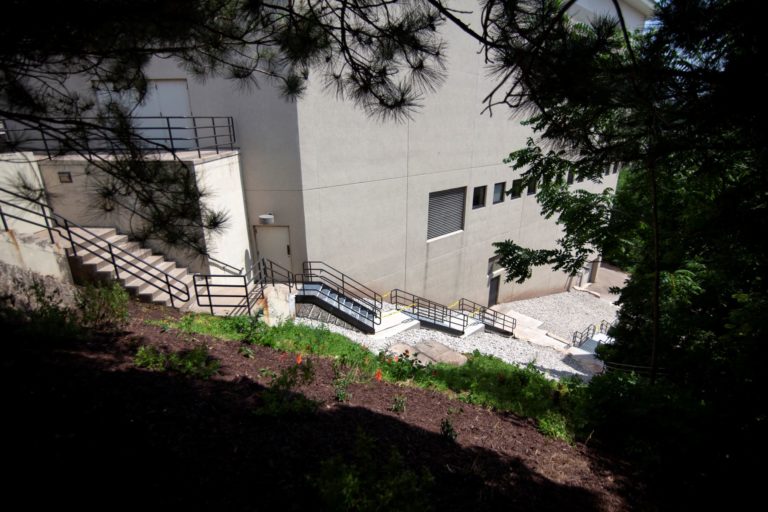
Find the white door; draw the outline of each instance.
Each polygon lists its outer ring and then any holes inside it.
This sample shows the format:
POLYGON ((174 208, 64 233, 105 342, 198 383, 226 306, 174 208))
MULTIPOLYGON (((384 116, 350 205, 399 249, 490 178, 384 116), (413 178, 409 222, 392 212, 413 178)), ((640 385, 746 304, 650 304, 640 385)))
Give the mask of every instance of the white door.
POLYGON ((136 126, 142 129, 140 133, 149 139, 174 149, 186 149, 196 147, 195 134, 191 119, 192 114, 187 83, 185 79, 173 80, 150 80, 144 101, 134 109, 133 114, 136 118, 151 117, 155 119, 136 119, 136 126))
POLYGON ((289 226, 281 226, 257 225, 253 227, 255 232, 258 259, 265 258, 271 260, 287 269, 292 271, 292 266, 290 242, 289 226))

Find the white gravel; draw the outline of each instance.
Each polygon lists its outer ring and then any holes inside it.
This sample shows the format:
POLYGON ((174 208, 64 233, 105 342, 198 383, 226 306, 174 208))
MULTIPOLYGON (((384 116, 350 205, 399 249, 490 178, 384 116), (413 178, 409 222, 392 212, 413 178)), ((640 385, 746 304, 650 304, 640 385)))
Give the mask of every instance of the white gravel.
POLYGON ((574 291, 555 294, 531 299, 512 302, 508 304, 513 310, 536 319, 544 321, 540 328, 570 341, 574 331, 581 331, 590 325, 599 323, 603 320, 614 322, 619 308, 607 301, 595 297, 585 292, 574 291))
POLYGON ((569 376, 587 377, 583 370, 568 363, 564 353, 548 347, 543 347, 513 338, 506 337, 488 332, 479 333, 465 338, 461 338, 430 329, 412 329, 384 339, 376 339, 364 334, 337 326, 303 318, 296 318, 296 323, 315 326, 323 326, 334 332, 341 334, 377 353, 396 343, 416 344, 422 341, 434 340, 462 353, 472 353, 475 349, 484 354, 496 356, 506 362, 523 366, 531 363, 550 378, 557 379, 569 376))

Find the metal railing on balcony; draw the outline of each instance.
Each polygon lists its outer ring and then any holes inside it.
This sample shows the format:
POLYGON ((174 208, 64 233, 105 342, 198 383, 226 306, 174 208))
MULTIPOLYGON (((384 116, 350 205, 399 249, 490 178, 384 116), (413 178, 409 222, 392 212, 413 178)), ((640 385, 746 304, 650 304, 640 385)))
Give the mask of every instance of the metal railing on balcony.
POLYGON ((219 116, 144 116, 131 118, 132 129, 120 128, 114 120, 95 118, 81 118, 76 120, 48 119, 35 124, 4 120, 4 137, 9 148, 16 150, 45 152, 50 157, 74 153, 119 153, 131 146, 150 152, 168 152, 195 151, 200 158, 204 152, 219 152, 235 149, 236 140, 233 117, 219 116))

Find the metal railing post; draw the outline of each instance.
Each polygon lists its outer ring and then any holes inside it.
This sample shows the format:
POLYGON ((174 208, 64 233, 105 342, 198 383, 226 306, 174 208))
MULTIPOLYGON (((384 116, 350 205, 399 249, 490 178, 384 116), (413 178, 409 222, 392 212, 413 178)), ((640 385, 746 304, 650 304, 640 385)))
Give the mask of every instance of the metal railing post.
POLYGON ((213 129, 214 137, 214 146, 216 150, 216 154, 219 154, 218 143, 218 138, 216 126, 215 119, 214 117, 210 117, 213 129))
POLYGON ((166 286, 167 284, 169 296, 171 304, 171 307, 175 307, 174 301, 174 297, 172 291, 170 282, 168 274, 165 274, 166 286))
POLYGON ((69 227, 69 223, 67 219, 64 219, 65 226, 65 230, 68 236, 69 241, 73 252, 73 256, 77 257, 77 249, 76 244, 74 240, 73 234, 70 228, 69 227))
POLYGON ((175 148, 174 144, 173 135, 171 128, 170 116, 165 118, 166 120, 167 128, 169 136, 169 140, 172 152, 175 152, 175 148))
POLYGON ((4 228, 5 231, 9 231, 8 225, 4 214, 2 210, 2 208, 0 205, 0 218, 2 218, 2 220, 4 228))
POLYGON ((115 272, 116 278, 119 279, 119 272, 118 268, 112 248, 112 244, 107 243, 109 244, 107 244, 112 264, 113 264, 113 268, 115 272))
POLYGON ((246 304, 248 312, 248 315, 251 316, 251 310, 250 301, 247 284, 247 280, 245 276, 241 276, 243 277, 243 284, 245 292, 246 304))
POLYGON ((197 149, 199 159, 200 157, 201 159, 201 153, 200 148, 199 137, 196 124, 196 118, 192 115, 193 128, 195 140, 195 144, 197 149))

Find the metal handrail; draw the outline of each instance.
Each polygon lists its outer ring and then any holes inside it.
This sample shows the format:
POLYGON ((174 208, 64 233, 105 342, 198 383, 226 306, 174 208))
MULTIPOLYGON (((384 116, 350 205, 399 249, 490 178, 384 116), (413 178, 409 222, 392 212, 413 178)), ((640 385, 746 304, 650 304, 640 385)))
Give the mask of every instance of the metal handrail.
POLYGON ((579 331, 575 331, 572 336, 572 345, 576 347, 580 347, 587 341, 593 337, 596 331, 596 325, 592 324, 579 333, 579 331))
POLYGON ((336 286, 340 286, 342 291, 346 295, 354 294, 359 299, 371 302, 375 308, 381 309, 383 305, 383 300, 382 296, 373 290, 340 271, 321 261, 305 261, 303 264, 303 274, 310 276, 323 276, 324 280, 331 282, 335 282, 336 286), (330 278, 324 278, 326 274, 330 278))
MULTIPOLYGON (((198 157, 202 157, 202 151, 213 150, 218 154, 222 150, 234 150, 236 140, 233 117, 225 116, 131 116, 134 144, 149 144, 149 149, 177 151, 197 151, 198 157), (182 120, 185 125, 171 122, 182 120)), ((34 127, 13 121, 6 120, 5 129, 6 136, 15 148, 21 150, 45 151, 49 158, 72 150, 72 145, 61 142, 67 140, 76 141, 83 136, 85 130, 84 150, 91 152, 120 149, 122 143, 116 129, 105 124, 105 118, 85 117, 76 119, 47 119, 48 126, 38 125, 34 127), (54 137, 46 129, 53 129, 62 136, 54 137)))
POLYGON ((318 283, 332 289, 336 292, 337 296, 335 300, 337 306, 341 311, 346 306, 341 302, 341 298, 345 297, 354 301, 360 306, 365 308, 373 314, 373 323, 378 326, 381 322, 381 308, 369 297, 357 295, 352 288, 340 286, 335 280, 331 280, 321 274, 310 274, 302 273, 294 275, 294 281, 298 292, 300 285, 303 291, 303 284, 318 283))
POLYGON ((245 275, 217 274, 205 274, 195 273, 193 276, 193 281, 197 304, 201 307, 209 307, 212 316, 214 313, 214 308, 239 308, 243 306, 243 299, 249 316, 252 311, 248 287, 248 281, 245 275), (244 290, 242 295, 224 294, 211 292, 211 287, 220 288, 235 288, 244 290), (213 304, 215 298, 234 298, 241 300, 234 304, 213 304), (237 279, 242 282, 234 284, 224 284, 216 282, 212 282, 220 279, 227 280, 237 279), (207 305, 201 302, 201 298, 208 299, 207 305), (201 289, 204 291, 202 294, 201 289))
MULTIPOLYGON (((242 275, 243 271, 243 268, 238 268, 210 256, 211 255, 205 255, 209 263, 209 267, 212 263, 216 267, 227 272, 233 275, 242 275)), ((213 275, 212 273, 208 275, 213 275)))
POLYGON ((52 242, 54 242, 54 232, 64 239, 68 241, 73 251, 73 255, 77 257, 77 250, 85 251, 111 264, 117 278, 120 279, 120 271, 124 272, 169 295, 171 305, 175 306, 174 299, 183 302, 188 302, 191 297, 187 285, 177 278, 129 252, 111 243, 105 239, 89 230, 55 213, 44 203, 25 197, 7 189, 0 187, 0 191, 22 200, 41 207, 40 212, 23 207, 1 198, 0 203, 34 215, 42 219, 44 223, 36 222, 4 211, 0 207, 0 215, 5 230, 8 230, 7 218, 13 219, 46 229, 52 242), (109 256, 91 249, 92 245, 109 253, 109 256), (88 234, 88 238, 73 230, 73 227, 88 234), (150 274, 150 279, 145 278, 143 274, 150 274), (104 247, 99 246, 98 242, 103 242, 104 247))
POLYGON ((469 316, 474 318, 489 326, 505 332, 512 333, 516 326, 516 319, 465 298, 461 298, 458 302, 457 309, 461 311, 469 312, 469 316))
POLYGON ((290 292, 295 284, 295 279, 294 275, 290 270, 271 260, 264 258, 262 258, 253 265, 249 271, 252 272, 255 265, 258 269, 258 274, 255 274, 262 280, 262 284, 265 285, 271 283, 273 286, 277 283, 287 284, 290 292))
POLYGON ((446 306, 399 289, 393 289, 390 293, 390 298, 393 304, 398 309, 402 311, 407 311, 418 319, 448 327, 452 329, 464 331, 469 323, 469 317, 461 311, 452 310, 446 306))

